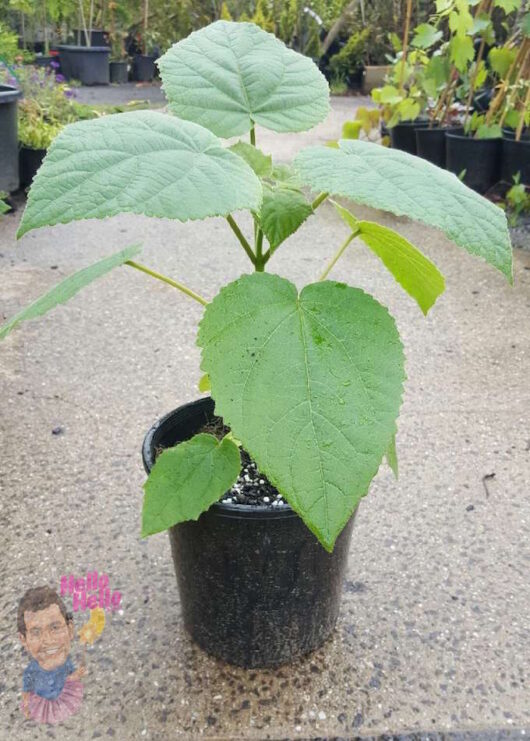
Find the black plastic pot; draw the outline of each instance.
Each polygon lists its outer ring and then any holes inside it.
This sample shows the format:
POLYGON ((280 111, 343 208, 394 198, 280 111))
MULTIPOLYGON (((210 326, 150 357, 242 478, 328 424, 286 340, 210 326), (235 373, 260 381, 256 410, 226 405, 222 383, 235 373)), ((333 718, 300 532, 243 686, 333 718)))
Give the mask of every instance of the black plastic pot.
MULTIPOLYGON (((196 521, 180 523, 168 530, 176 573, 185 627, 195 641, 207 652, 231 663, 249 668, 280 665, 319 647, 333 631, 339 612, 343 580, 355 514, 337 539, 333 553, 327 553, 295 512, 288 506, 276 509, 264 506, 252 506, 217 502, 196 521)), ((214 415, 214 401, 208 397, 180 407, 164 417, 150 429, 143 443, 143 460, 147 473, 154 464, 156 450, 172 446, 194 435, 214 415)))
POLYGON ((445 134, 449 131, 456 131, 459 129, 436 126, 432 128, 424 127, 415 129, 417 149, 417 156, 418 156, 442 168, 446 167, 446 139, 445 134))
POLYGON ((111 61, 109 68, 110 82, 116 84, 125 84, 128 80, 128 65, 127 61, 111 61))
POLYGON ((417 119, 413 121, 404 121, 389 129, 391 142, 391 147, 415 155, 417 154, 415 129, 420 128, 427 128, 429 123, 427 119, 417 119))
POLYGON ((507 183, 513 184, 513 177, 520 172, 520 182, 526 185, 530 185, 530 132, 524 133, 519 142, 515 140, 515 132, 503 130, 501 162, 501 179, 507 183))
POLYGON ((19 152, 19 160, 20 182, 21 187, 26 187, 30 186, 38 169, 39 169, 46 154, 47 149, 33 149, 28 147, 22 146, 19 152))
POLYGON ((65 45, 59 46, 61 67, 63 75, 68 79, 73 79, 78 80, 85 85, 98 85, 109 84, 109 60, 110 48, 105 46, 101 47, 89 47, 65 45))
MULTIPOLYGON (((92 29, 91 33, 89 33, 90 41, 90 46, 98 47, 99 46, 109 46, 109 32, 99 29, 92 29)), ((76 29, 74 32, 74 41, 77 46, 86 46, 86 38, 84 30, 76 29)))
POLYGON ((17 88, 5 85, 0 85, 0 190, 9 192, 17 190, 19 186, 19 162, 17 128, 17 101, 21 93, 17 88))
POLYGON ((464 183, 480 194, 484 194, 500 180, 500 161, 502 140, 498 138, 494 139, 476 139, 465 135, 462 129, 446 132, 446 165, 447 169, 458 175, 465 169, 464 183))
POLYGON ((156 57, 147 55, 135 55, 133 59, 132 72, 132 76, 133 80, 141 82, 149 82, 153 80, 156 71, 155 64, 156 57))

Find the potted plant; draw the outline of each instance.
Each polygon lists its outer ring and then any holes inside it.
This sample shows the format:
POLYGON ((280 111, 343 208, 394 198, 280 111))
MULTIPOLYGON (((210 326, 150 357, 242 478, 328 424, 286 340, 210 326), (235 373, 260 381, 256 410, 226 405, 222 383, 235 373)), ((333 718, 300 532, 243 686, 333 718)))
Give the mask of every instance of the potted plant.
POLYGON ((394 31, 388 32, 392 19, 389 13, 389 8, 379 3, 380 7, 375 6, 370 14, 370 7, 363 8, 369 34, 366 40, 363 58, 363 75, 362 90, 365 95, 370 95, 373 89, 383 86, 387 77, 391 74, 393 65, 392 61, 393 55, 401 49, 401 42, 394 31))
POLYGON ((394 45, 397 52, 391 72, 388 76, 388 84, 372 90, 372 99, 380 105, 382 118, 389 133, 392 147, 416 155, 416 142, 415 129, 428 126, 428 119, 423 114, 427 105, 427 97, 422 81, 429 57, 420 44, 416 48, 411 50, 409 42, 409 36, 412 11, 412 0, 407 0, 405 21, 402 44, 398 39, 394 39, 394 45))
POLYGON ((40 166, 52 141, 62 128, 60 124, 46 121, 34 101, 22 101, 19 119, 19 130, 18 135, 20 148, 19 155, 20 186, 25 187, 30 185, 40 166))
MULTIPOLYGON (((509 90, 516 88, 519 77, 525 78, 529 39, 524 37, 519 49, 516 40, 519 32, 501 48, 492 48, 488 55, 489 69, 484 64, 485 50, 495 39, 492 21, 492 14, 496 7, 502 8, 507 16, 517 8, 519 3, 504 3, 493 0, 485 0, 476 7, 471 29, 466 36, 465 23, 458 25, 451 43, 465 43, 474 28, 476 37, 480 41, 476 55, 473 46, 462 47, 462 64, 468 58, 468 72, 464 75, 465 113, 462 130, 446 132, 446 163, 449 170, 456 173, 465 171, 464 182, 479 193, 485 193, 498 182, 501 176, 502 122, 509 111, 509 104, 501 111, 509 90), (477 104, 476 90, 488 79, 498 87, 497 93, 491 100, 485 113, 477 104)), ((460 47, 456 46, 455 62, 460 52, 460 47)), ((508 95, 508 101, 514 100, 508 95)))
POLYGON ((156 72, 155 62, 159 56, 157 42, 158 34, 154 31, 145 30, 139 37, 138 41, 139 53, 135 53, 132 60, 132 75, 134 81, 141 82, 150 82, 154 79, 156 72))
POLYGON ((14 86, 0 83, 0 190, 10 192, 16 190, 19 186, 19 176, 17 130, 17 103, 21 92, 14 86))
POLYGON ((20 185, 24 187, 30 184, 44 157, 48 147, 63 125, 77 119, 71 98, 72 92, 68 86, 64 84, 64 79, 60 74, 56 75, 52 69, 36 68, 25 65, 11 67, 12 77, 8 78, 17 88, 21 96, 18 106, 18 136, 20 185))
POLYGON ((82 42, 80 32, 77 33, 77 44, 60 45, 59 50, 62 72, 68 80, 75 79, 86 85, 103 85, 109 83, 109 62, 110 48, 107 43, 101 44, 101 38, 93 37, 93 25, 95 8, 94 0, 90 1, 89 6, 85 8, 85 0, 78 0, 78 9, 82 27, 82 42), (92 42, 97 41, 97 45, 92 42))
POLYGON ((486 116, 486 123, 490 125, 494 122, 502 132, 501 169, 501 179, 509 184, 518 173, 521 184, 530 185, 530 12, 526 16, 527 22, 521 26, 527 31, 519 47, 505 48, 506 53, 500 57, 497 63, 508 67, 496 95, 492 100, 486 116))
POLYGON ((110 28, 110 32, 109 36, 111 48, 110 75, 110 83, 125 84, 128 80, 128 65, 127 54, 125 46, 125 41, 127 33, 124 29, 126 28, 129 20, 129 16, 126 3, 114 1, 109 4, 110 28))
POLYGON ((333 629, 339 609, 341 586, 355 512, 385 456, 397 472, 396 427, 405 376, 403 348, 394 320, 381 304, 358 288, 327 279, 331 269, 355 237, 373 251, 426 314, 444 289, 443 275, 416 247, 390 228, 358 218, 342 204, 333 203, 344 223, 345 239, 316 280, 299 292, 291 282, 265 270, 275 251, 333 194, 436 226, 463 249, 488 261, 512 282, 511 248, 504 211, 468 189, 454 176, 410 155, 362 141, 343 140, 337 148, 317 146, 300 151, 292 167, 276 164, 256 146, 256 124, 279 132, 308 130, 326 118, 329 110, 329 86, 314 64, 253 24, 218 21, 174 45, 158 62, 171 115, 148 110, 119 114, 67 126, 54 141, 30 190, 18 237, 42 226, 127 212, 181 220, 224 216, 254 269, 223 288, 212 301, 135 260, 141 247, 133 245, 77 273, 11 319, 0 331, 3 337, 21 321, 40 315, 118 265, 127 265, 178 290, 204 308, 197 339, 202 352, 200 389, 211 394, 172 412, 154 425, 145 438, 142 458, 148 471, 142 517, 142 535, 169 530, 186 628, 204 649, 238 665, 259 666, 283 663, 318 646, 333 629), (233 213, 248 209, 254 220, 254 243, 245 236, 233 213), (225 147, 221 140, 248 134, 250 139, 225 147), (302 183, 319 195, 308 201, 302 183))

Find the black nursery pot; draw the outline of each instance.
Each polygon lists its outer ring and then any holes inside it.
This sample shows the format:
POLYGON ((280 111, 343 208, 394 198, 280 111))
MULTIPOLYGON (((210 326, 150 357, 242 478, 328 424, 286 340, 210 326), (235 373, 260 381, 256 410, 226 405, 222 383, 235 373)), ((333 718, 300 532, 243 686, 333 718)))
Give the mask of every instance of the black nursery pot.
POLYGON ((464 183, 482 195, 500 180, 501 139, 476 139, 465 135, 462 129, 446 132, 446 166, 448 170, 458 175, 465 169, 464 183))
POLYGON ((0 85, 0 190, 9 192, 17 190, 19 186, 19 167, 17 115, 17 101, 21 94, 17 88, 5 85, 0 85))
POLYGON ((30 186, 36 174, 42 163, 47 151, 46 149, 33 149, 28 147, 22 146, 19 152, 19 160, 20 182, 21 187, 26 187, 30 186))
POLYGON ((526 185, 530 185, 530 134, 523 135, 520 141, 516 141, 514 136, 506 135, 503 131, 501 162, 501 179, 509 184, 513 184, 513 177, 520 172, 520 182, 526 185))
POLYGON ((83 84, 88 86, 93 85, 104 85, 109 84, 109 63, 110 47, 105 46, 99 47, 89 47, 66 45, 59 46, 61 67, 64 75, 68 80, 73 79, 78 80, 83 84))
MULTIPOLYGON (((337 540, 333 553, 327 553, 291 507, 276 508, 217 502, 197 520, 174 525, 169 532, 185 627, 192 637, 205 651, 230 663, 249 668, 266 667, 286 663, 319 647, 333 631, 339 612, 342 588, 355 512, 337 540)), ((148 474, 154 464, 156 451, 190 438, 214 417, 214 401, 210 398, 204 398, 181 407, 162 418, 147 432, 142 449, 144 466, 148 474)))
MULTIPOLYGON (((91 46, 109 46, 109 32, 99 29, 91 29, 93 30, 89 33, 91 46)), ((76 29, 74 32, 75 44, 79 46, 86 46, 86 36, 84 30, 80 29, 76 29)))
POLYGON ((424 127, 415 129, 417 149, 417 156, 418 156, 436 165, 441 168, 445 168, 446 164, 446 132, 451 131, 456 131, 457 129, 436 126, 432 128, 424 127))
POLYGON ((415 155, 417 154, 416 135, 415 130, 419 128, 427 128, 429 123, 427 119, 417 119, 413 121, 404 121, 389 129, 390 131, 391 147, 415 155))
POLYGON ((150 82, 153 80, 156 71, 155 64, 156 57, 147 55, 134 55, 132 73, 133 80, 140 82, 150 82))
POLYGON ((109 66, 110 82, 116 84, 125 84, 128 80, 128 65, 126 61, 111 61, 109 66))

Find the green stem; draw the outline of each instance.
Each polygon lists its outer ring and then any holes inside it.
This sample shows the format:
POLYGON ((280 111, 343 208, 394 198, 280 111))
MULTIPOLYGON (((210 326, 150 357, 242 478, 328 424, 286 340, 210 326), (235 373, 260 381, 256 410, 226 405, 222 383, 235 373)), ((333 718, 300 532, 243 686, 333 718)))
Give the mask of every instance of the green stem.
POLYGON ((318 281, 323 281, 328 275, 331 270, 338 260, 342 255, 352 240, 359 234, 360 230, 351 233, 345 241, 340 247, 321 275, 318 279, 318 281))
POLYGON ((321 192, 317 198, 312 202, 311 207, 313 211, 327 198, 329 194, 326 192, 321 192))
POLYGON ((184 285, 145 266, 134 261, 126 261, 125 264, 151 276, 179 290, 204 306, 208 305, 208 301, 184 285))
POLYGON ((263 232, 261 228, 258 228, 256 242, 256 257, 255 268, 257 272, 263 272, 265 263, 263 252, 263 232))
POLYGON ((247 254, 253 265, 256 265, 256 258, 254 253, 250 245, 244 236, 236 223, 231 215, 229 215, 226 217, 230 226, 247 254))
POLYGON ((256 142, 255 127, 253 123, 252 126, 250 130, 250 141, 251 145, 255 147, 256 146, 256 142))
POLYGON ((272 255, 272 252, 270 246, 264 254, 263 253, 262 262, 265 266, 272 255))

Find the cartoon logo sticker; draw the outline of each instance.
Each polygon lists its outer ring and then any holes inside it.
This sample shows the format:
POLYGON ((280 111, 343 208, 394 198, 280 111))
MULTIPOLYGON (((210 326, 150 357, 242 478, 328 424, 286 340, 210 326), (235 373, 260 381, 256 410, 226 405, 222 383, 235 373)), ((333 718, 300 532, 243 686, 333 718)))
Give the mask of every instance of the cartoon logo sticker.
POLYGON ((48 586, 41 586, 27 590, 18 606, 17 624, 20 642, 31 658, 23 674, 23 680, 21 710, 26 717, 40 723, 58 724, 77 712, 82 704, 84 688, 82 680, 86 672, 86 645, 92 645, 101 634, 105 625, 105 610, 100 606, 90 609, 90 618, 78 631, 79 640, 83 647, 82 659, 77 670, 70 655, 75 633, 72 613, 68 613, 63 601, 54 589, 48 586))

